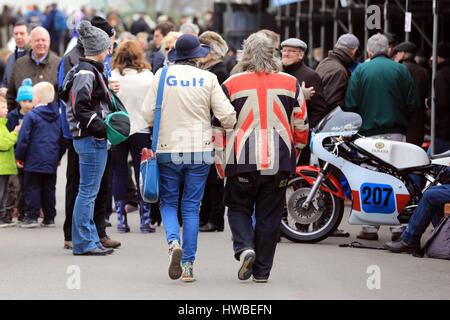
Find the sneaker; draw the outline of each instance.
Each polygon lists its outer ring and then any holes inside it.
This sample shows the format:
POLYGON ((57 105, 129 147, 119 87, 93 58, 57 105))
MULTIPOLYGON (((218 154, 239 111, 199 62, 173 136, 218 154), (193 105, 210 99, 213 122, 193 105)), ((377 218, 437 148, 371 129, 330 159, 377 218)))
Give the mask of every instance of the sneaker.
POLYGON ((260 283, 266 283, 268 282, 268 278, 266 277, 260 278, 256 278, 258 277, 253 276, 253 282, 260 283))
POLYGON ((238 272, 238 276, 239 280, 245 280, 249 279, 252 274, 252 268, 255 261, 256 257, 255 251, 251 249, 248 249, 243 251, 240 255, 240 257, 239 261, 241 262, 241 266, 238 272))
POLYGON ((27 217, 25 217, 25 218, 21 224, 18 226, 21 228, 38 228, 40 226, 37 220, 34 220, 27 217))
POLYGON ((45 219, 41 222, 40 226, 44 228, 55 228, 56 226, 55 224, 54 219, 45 219))
POLYGON ((191 282, 195 281, 195 279, 193 273, 193 263, 191 262, 186 262, 182 263, 182 280, 185 282, 191 282))
POLYGON ((176 240, 175 240, 170 243, 169 248, 169 264, 168 273, 170 278, 174 280, 178 279, 181 277, 182 273, 181 260, 183 253, 183 251, 178 241, 176 240))
POLYGON ((6 219, 0 219, 0 228, 4 228, 13 227, 17 225, 17 223, 15 222, 10 221, 12 220, 6 219))

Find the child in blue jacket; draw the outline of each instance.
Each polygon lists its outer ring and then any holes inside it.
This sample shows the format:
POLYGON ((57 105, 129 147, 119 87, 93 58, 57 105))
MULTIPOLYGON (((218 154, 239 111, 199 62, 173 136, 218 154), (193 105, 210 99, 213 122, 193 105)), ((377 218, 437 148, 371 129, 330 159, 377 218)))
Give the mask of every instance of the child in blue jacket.
POLYGON ((64 145, 58 104, 53 102, 55 93, 53 85, 47 82, 40 82, 33 87, 33 101, 34 109, 27 113, 24 117, 15 152, 16 160, 19 167, 23 167, 24 171, 24 191, 26 206, 26 216, 20 227, 23 228, 34 228, 39 226, 38 219, 41 207, 44 213, 44 219, 40 226, 45 227, 55 227, 54 219, 56 215, 56 199, 55 195, 57 167, 65 150, 64 145))

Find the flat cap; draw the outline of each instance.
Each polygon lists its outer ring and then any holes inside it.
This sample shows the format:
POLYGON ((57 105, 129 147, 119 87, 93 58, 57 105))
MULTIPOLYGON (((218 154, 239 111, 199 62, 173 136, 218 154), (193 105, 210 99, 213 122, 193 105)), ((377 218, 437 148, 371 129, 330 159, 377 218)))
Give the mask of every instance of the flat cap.
POLYGON ((336 44, 336 48, 356 49, 359 47, 360 43, 358 39, 355 35, 348 33, 340 36, 336 44))
POLYGON ((402 42, 393 48, 393 52, 394 54, 400 52, 406 52, 410 53, 414 55, 417 53, 417 47, 414 43, 410 42, 402 42))
POLYGON ((283 48, 284 46, 295 47, 302 49, 304 51, 308 50, 307 49, 307 44, 303 41, 299 39, 295 38, 289 38, 281 43, 281 47, 283 48))

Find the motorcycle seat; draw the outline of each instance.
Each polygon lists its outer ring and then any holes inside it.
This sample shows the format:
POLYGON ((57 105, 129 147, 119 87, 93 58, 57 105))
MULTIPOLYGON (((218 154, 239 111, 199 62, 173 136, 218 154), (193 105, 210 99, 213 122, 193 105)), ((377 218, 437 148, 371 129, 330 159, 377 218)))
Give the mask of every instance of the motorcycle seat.
POLYGON ((443 158, 450 157, 450 150, 447 151, 439 154, 437 154, 430 156, 431 161, 432 160, 439 159, 443 158))

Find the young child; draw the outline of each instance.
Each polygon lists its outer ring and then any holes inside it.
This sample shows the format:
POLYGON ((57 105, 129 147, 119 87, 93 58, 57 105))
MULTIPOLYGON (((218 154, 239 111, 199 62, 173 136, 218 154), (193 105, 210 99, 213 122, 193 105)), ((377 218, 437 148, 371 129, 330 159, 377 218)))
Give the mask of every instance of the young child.
MULTIPOLYGON (((24 176, 23 169, 18 169, 18 175, 12 175, 9 180, 8 187, 8 194, 6 202, 6 216, 10 221, 12 219, 15 207, 18 211, 18 221, 23 221, 25 216, 26 209, 23 191, 23 184, 24 176)), ((7 117, 8 120, 6 126, 10 132, 14 130, 17 125, 22 123, 24 115, 30 111, 33 107, 33 102, 32 104, 33 97, 32 92, 33 88, 31 79, 28 78, 23 80, 22 85, 19 89, 16 101, 20 104, 18 107, 10 112, 7 117)))
POLYGON ((58 104, 53 102, 55 93, 53 85, 47 82, 40 82, 33 87, 33 102, 34 108, 24 116, 23 121, 22 128, 19 134, 15 153, 17 165, 24 168, 24 193, 26 205, 26 216, 23 222, 19 226, 22 228, 34 228, 39 226, 38 219, 41 207, 44 213, 44 219, 41 224, 42 227, 55 227, 54 219, 56 215, 56 200, 55 196, 56 180, 56 173, 59 162, 64 152, 63 138, 58 104))
POLYGON ((5 205, 7 194, 8 182, 11 175, 17 175, 17 168, 14 159, 14 145, 16 145, 18 133, 20 129, 20 125, 15 127, 14 132, 9 132, 6 126, 7 121, 6 117, 8 113, 6 99, 0 96, 0 228, 16 225, 10 221, 6 216, 5 205))

